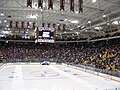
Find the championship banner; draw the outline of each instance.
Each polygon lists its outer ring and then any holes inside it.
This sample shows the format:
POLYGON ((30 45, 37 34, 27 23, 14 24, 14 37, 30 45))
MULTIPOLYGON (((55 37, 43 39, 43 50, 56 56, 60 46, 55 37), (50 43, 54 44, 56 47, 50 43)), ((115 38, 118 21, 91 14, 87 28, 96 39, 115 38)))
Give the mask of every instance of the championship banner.
POLYGON ((32 0, 27 0, 27 7, 29 7, 29 5, 32 9, 32 0))
POLYGON ((26 29, 24 27, 24 35, 26 33, 26 29))
POLYGON ((50 27, 50 23, 48 23, 48 29, 50 27))
POLYGON ((38 8, 41 7, 39 8, 43 9, 43 0, 38 0, 38 8))
POLYGON ((58 31, 60 31, 60 26, 62 25, 58 25, 58 31))
POLYGON ((12 27, 13 21, 10 21, 10 23, 9 27, 12 28, 13 26, 12 27))
POLYGON ((83 12, 83 0, 79 0, 78 4, 79 2, 79 13, 82 12, 83 12))
POLYGON ((24 26, 24 22, 21 22, 21 27, 23 30, 24 26))
POLYGON ((56 24, 53 24, 53 28, 56 28, 56 24))
POLYGON ((63 10, 64 10, 65 4, 65 0, 60 0, 60 11, 63 10))
POLYGON ((53 0, 48 0, 48 9, 53 9, 53 0))
POLYGON ((33 26, 32 26, 34 30, 35 28, 35 22, 33 22, 33 26))
POLYGON ((36 39, 39 39, 39 30, 37 26, 36 33, 36 37, 37 35, 36 39))
POLYGON ((42 23, 42 27, 45 27, 45 23, 42 23))
POLYGON ((27 28, 31 28, 29 27, 30 25, 29 24, 29 20, 27 23, 27 28))
POLYGON ((65 28, 65 26, 67 25, 63 24, 63 31, 67 30, 65 28))
POLYGON ((20 32, 20 28, 18 28, 19 34, 20 32))
POLYGON ((74 0, 70 0, 70 11, 73 11, 74 13, 74 0))
POLYGON ((16 28, 18 28, 18 21, 16 21, 16 28))

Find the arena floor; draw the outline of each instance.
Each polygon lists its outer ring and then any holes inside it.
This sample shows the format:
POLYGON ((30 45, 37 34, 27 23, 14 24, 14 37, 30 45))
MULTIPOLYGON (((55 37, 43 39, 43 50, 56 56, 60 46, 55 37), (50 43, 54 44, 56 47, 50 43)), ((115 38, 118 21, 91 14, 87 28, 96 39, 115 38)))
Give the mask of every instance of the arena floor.
POLYGON ((14 64, 16 65, 7 65, 3 67, 0 71, 0 90, 114 90, 115 87, 119 88, 120 86, 120 82, 112 81, 112 80, 101 77, 91 74, 78 70, 66 66, 60 65, 18 65, 14 64))

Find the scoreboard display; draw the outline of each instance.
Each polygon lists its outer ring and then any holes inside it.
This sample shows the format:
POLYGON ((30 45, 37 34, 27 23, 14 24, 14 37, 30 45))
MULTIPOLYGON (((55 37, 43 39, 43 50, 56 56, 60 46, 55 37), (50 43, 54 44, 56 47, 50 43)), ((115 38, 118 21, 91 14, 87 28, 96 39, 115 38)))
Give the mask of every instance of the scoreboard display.
POLYGON ((35 31, 35 38, 36 40, 35 41, 36 43, 39 42, 54 43, 55 41, 55 29, 53 28, 47 28, 41 27, 37 27, 35 31))

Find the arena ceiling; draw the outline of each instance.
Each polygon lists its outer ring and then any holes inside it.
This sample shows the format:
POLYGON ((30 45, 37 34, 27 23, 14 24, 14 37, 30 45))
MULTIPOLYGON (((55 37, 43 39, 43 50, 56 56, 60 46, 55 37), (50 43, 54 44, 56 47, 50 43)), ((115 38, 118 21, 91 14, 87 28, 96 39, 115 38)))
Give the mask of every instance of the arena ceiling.
MULTIPOLYGON (((59 32, 57 29, 57 38, 62 38, 66 37, 68 38, 73 37, 76 35, 80 37, 78 38, 90 38, 96 36, 103 36, 105 35, 105 31, 115 29, 117 28, 119 30, 116 32, 120 32, 120 0, 83 0, 83 12, 79 13, 78 12, 78 0, 73 0, 75 1, 74 5, 75 4, 74 12, 71 12, 70 9, 70 0, 65 0, 65 9, 64 11, 60 11, 60 0, 54 0, 54 2, 53 6, 54 6, 53 10, 48 10, 47 0, 43 0, 44 2, 44 9, 37 8, 37 1, 39 0, 33 0, 32 7, 27 7, 27 0, 0 0, 0 35, 2 36, 7 34, 24 36, 25 35, 24 31, 19 32, 16 28, 16 30, 14 33, 11 28, 10 30, 9 28, 9 24, 10 20, 17 21, 23 21, 28 22, 26 21, 32 22, 36 22, 38 26, 39 24, 43 22, 45 23, 49 23, 53 24, 54 23, 58 25, 61 24, 65 24, 66 26, 66 30, 64 31, 60 30, 59 32)), ((34 36, 34 30, 30 30, 26 33, 30 36, 34 36)))

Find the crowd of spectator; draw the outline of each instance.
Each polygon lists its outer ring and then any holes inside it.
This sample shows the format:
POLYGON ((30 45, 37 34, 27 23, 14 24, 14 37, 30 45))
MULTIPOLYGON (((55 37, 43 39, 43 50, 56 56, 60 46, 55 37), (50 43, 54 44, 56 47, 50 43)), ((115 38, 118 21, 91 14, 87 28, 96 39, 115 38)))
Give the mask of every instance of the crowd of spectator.
POLYGON ((87 43, 69 43, 61 44, 63 43, 47 44, 43 44, 25 43, 15 43, 7 42, 9 43, 0 42, 0 52, 4 60, 8 61, 6 62, 23 61, 28 60, 32 61, 36 60, 35 61, 39 62, 43 60, 49 60, 61 63, 62 62, 68 62, 76 64, 80 64, 94 66, 92 67, 103 69, 109 70, 113 70, 117 72, 119 72, 120 70, 120 39, 116 39, 107 41, 102 41, 87 43))

